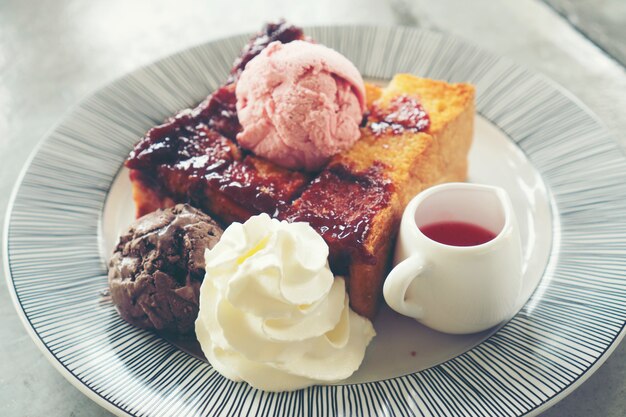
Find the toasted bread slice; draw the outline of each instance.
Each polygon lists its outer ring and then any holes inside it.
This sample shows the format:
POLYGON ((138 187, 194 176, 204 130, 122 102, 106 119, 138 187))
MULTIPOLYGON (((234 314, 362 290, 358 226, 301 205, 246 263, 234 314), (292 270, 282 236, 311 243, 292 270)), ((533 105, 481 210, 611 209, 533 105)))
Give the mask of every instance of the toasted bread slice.
MULTIPOLYGON (((467 84, 451 84, 400 73, 384 88, 366 83, 367 104, 370 110, 376 108, 383 112, 395 98, 407 96, 416 98, 429 114, 430 126, 423 131, 382 132, 372 129, 372 120, 361 129, 362 137, 351 149, 333 157, 326 168, 313 179, 297 171, 286 170, 253 155, 245 156, 231 146, 224 147, 225 141, 232 140, 221 136, 192 147, 170 135, 167 140, 174 139, 172 151, 160 160, 147 151, 145 160, 129 160, 134 197, 140 214, 179 202, 190 202, 227 224, 233 221, 245 221, 250 216, 262 211, 278 217, 294 221, 307 221, 325 238, 330 248, 330 262, 334 272, 346 276, 351 305, 355 312, 373 319, 377 310, 403 210, 410 199, 425 188, 442 182, 466 180, 467 156, 472 141, 474 110, 474 88, 467 84), (229 157, 219 157, 220 165, 203 166, 201 171, 190 169, 198 161, 214 153, 218 143, 229 157)), ((211 125, 210 121, 194 119, 180 129, 195 133, 211 125)), ((160 136, 155 134, 153 141, 158 141, 160 136)), ((211 139, 207 132, 202 137, 211 139)))
MULTIPOLYGON (((369 318, 375 315, 382 290, 382 286, 391 258, 396 235, 404 208, 415 195, 426 188, 439 183, 467 180, 467 156, 472 142, 474 117, 474 87, 468 84, 450 84, 442 81, 420 78, 407 74, 399 74, 394 77, 389 84, 371 104, 385 109, 392 99, 401 95, 417 96, 430 117, 430 126, 425 132, 375 135, 367 126, 362 129, 362 137, 352 149, 335 157, 331 163, 339 163, 352 166, 359 171, 377 162, 386 165, 386 172, 395 187, 389 207, 379 213, 372 223, 364 245, 368 252, 377 255, 377 262, 373 264, 361 262, 357 258, 349 266, 349 291, 352 309, 369 318)), ((367 91, 377 93, 377 89, 369 87, 367 91)))

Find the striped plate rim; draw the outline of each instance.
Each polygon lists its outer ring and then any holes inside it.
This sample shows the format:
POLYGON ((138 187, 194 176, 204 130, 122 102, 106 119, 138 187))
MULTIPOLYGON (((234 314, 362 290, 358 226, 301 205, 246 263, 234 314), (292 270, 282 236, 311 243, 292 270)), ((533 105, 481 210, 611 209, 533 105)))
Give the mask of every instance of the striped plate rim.
POLYGON ((301 415, 482 415, 505 416, 536 415, 572 390, 601 365, 623 336, 626 322, 626 279, 621 272, 626 268, 626 220, 621 215, 626 207, 626 158, 596 117, 568 92, 546 78, 449 35, 419 29, 392 27, 343 26, 309 28, 307 34, 347 55, 366 76, 385 79, 400 71, 453 81, 468 81, 477 85, 477 111, 505 132, 526 154, 549 187, 555 203, 555 243, 548 268, 535 294, 514 318, 483 343, 442 364, 414 374, 363 384, 313 387, 293 393, 264 393, 224 379, 206 364, 182 352, 156 336, 124 324, 108 303, 99 303, 97 294, 106 284, 106 269, 98 251, 98 227, 108 189, 130 147, 147 129, 175 111, 199 101, 224 79, 230 64, 247 36, 240 35, 200 45, 163 59, 115 81, 81 102, 50 132, 33 153, 12 194, 3 239, 6 276, 13 300, 28 331, 47 357, 77 387, 111 411, 125 415, 289 415, 295 412, 301 415))

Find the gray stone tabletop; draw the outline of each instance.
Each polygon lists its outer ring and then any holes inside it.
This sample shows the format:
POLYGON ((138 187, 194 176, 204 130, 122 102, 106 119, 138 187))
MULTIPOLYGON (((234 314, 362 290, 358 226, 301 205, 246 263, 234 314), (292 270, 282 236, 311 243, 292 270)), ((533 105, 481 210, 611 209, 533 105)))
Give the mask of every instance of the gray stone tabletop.
MULTIPOLYGON (((229 1, 199 0, 94 0, 87 2, 76 0, 41 1, 33 0, 2 0, 0 4, 0 218, 4 219, 11 190, 27 157, 38 141, 63 115, 71 106, 95 90, 129 71, 184 48, 231 34, 254 31, 264 22, 282 16, 299 25, 340 24, 418 25, 455 34, 499 55, 506 56, 557 81, 593 110, 609 128, 618 142, 626 150, 626 72, 619 60, 625 46, 626 9, 622 0, 601 0, 591 14, 583 12, 585 23, 572 25, 571 10, 580 10, 584 1, 550 0, 554 7, 539 0, 520 0, 512 2, 445 0, 318 0, 312 3, 281 0, 233 0, 229 1), (601 27, 603 36, 592 35, 584 27, 601 27)), ((108 412, 92 402, 62 377, 44 357, 28 336, 11 303, 3 274, 0 269, 0 415, 20 417, 51 416, 110 416, 108 412)), ((626 343, 622 343, 600 369, 570 395, 546 412, 542 416, 626 416, 626 343)))
POLYGON ((589 38, 609 55, 619 61, 622 65, 626 65, 626 1, 612 1, 558 0, 544 0, 575 27, 585 36, 589 38))

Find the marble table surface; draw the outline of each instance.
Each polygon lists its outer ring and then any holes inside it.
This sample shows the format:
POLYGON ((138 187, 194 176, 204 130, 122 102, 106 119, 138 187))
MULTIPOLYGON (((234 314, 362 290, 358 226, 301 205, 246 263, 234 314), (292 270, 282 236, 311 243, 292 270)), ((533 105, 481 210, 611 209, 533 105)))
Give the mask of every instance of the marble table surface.
MULTIPOLYGON (((367 24, 420 26, 449 32, 467 39, 485 49, 514 60, 555 80, 581 99, 606 124, 622 147, 626 149, 626 72, 622 63, 625 44, 626 13, 623 0, 600 0, 590 15, 583 10, 593 10, 581 0, 520 0, 513 2, 442 0, 434 2, 423 0, 318 0, 314 2, 299 2, 287 0, 231 0, 227 2, 212 0, 94 0, 87 2, 76 0, 3 0, 0 4, 0 219, 4 219, 11 190, 27 157, 41 137, 56 123, 71 106, 100 87, 129 71, 184 48, 231 34, 254 31, 264 22, 282 16, 299 25, 332 24, 367 24), (585 18, 577 18, 575 12, 581 10, 585 18)), ((26 333, 10 301, 4 277, 0 270, 0 415, 12 417, 50 416, 94 417, 110 415, 68 383, 46 360, 26 333)), ((626 342, 621 344, 600 369, 571 394, 541 416, 624 416, 626 412, 626 342)))

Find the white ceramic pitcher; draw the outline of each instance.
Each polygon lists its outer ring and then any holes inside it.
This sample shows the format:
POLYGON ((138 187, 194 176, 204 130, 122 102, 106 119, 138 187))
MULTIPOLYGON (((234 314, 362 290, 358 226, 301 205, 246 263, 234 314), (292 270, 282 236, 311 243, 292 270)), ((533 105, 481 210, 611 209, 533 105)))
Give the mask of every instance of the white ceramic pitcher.
POLYGON ((503 189, 491 186, 465 183, 449 183, 430 188, 417 195, 407 206, 403 215, 394 258, 394 267, 386 279, 384 286, 384 297, 390 307, 400 313, 414 318, 429 327, 446 333, 471 333, 481 331, 496 325, 512 316, 522 287, 522 254, 519 230, 510 199, 503 189), (459 222, 468 223, 491 231, 496 236, 487 242, 473 246, 454 246, 438 242, 427 237, 419 228, 439 222, 459 222))

